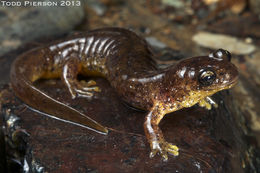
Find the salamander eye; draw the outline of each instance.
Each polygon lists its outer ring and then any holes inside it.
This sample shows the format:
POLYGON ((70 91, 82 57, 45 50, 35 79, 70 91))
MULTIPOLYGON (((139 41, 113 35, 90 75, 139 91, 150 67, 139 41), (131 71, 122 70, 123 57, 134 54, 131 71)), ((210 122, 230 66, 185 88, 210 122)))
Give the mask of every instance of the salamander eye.
POLYGON ((220 60, 231 61, 231 56, 230 52, 226 51, 228 50, 221 49, 219 49, 212 53, 213 57, 214 57, 220 60))
POLYGON ((201 72, 199 76, 199 80, 198 78, 200 84, 204 86, 208 86, 212 84, 216 78, 216 74, 212 71, 210 70, 205 70, 201 72))

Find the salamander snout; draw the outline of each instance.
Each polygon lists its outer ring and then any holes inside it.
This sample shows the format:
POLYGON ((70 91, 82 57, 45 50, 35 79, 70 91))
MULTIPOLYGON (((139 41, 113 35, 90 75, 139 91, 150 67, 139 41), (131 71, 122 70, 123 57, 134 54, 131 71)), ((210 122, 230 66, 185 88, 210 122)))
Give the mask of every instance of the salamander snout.
POLYGON ((228 50, 221 49, 219 49, 213 52, 214 53, 209 54, 209 57, 214 58, 220 60, 229 61, 230 63, 231 59, 231 55, 230 52, 226 51, 228 50))

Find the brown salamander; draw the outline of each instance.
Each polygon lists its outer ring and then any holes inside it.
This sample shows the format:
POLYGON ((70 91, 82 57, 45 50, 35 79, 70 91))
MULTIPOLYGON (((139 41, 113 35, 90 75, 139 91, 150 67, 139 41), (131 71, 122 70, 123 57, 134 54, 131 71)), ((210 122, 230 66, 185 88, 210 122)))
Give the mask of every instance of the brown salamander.
POLYGON ((146 41, 134 33, 126 29, 118 28, 105 28, 91 31, 32 50, 23 54, 16 59, 12 65, 11 72, 11 83, 16 95, 28 105, 38 110, 64 120, 76 123, 104 134, 108 132, 107 128, 103 126, 76 110, 52 98, 41 91, 34 86, 32 83, 41 78, 54 78, 61 77, 73 98, 78 97, 89 97, 93 96, 94 92, 101 92, 93 79, 83 84, 77 81, 77 75, 80 74, 87 76, 100 76, 106 78, 122 99, 132 106, 148 111, 144 123, 144 130, 151 149, 150 158, 158 153, 162 156, 164 160, 168 159, 167 153, 178 156, 178 147, 165 141, 162 132, 158 126, 164 115, 186 107, 190 107, 197 103, 201 106, 211 110, 211 105, 216 106, 218 105, 209 97, 220 90, 232 88, 238 79, 238 72, 235 66, 230 62, 231 56, 227 50, 220 49, 207 56, 194 57, 182 60, 180 62, 165 69, 159 69, 154 60, 152 52, 146 41))

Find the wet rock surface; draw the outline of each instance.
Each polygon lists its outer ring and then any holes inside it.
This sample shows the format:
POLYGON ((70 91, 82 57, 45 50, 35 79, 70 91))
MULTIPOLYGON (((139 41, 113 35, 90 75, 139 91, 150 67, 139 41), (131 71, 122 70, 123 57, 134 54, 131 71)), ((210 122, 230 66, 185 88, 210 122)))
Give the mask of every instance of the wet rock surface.
MULTIPOLYGON (((36 85, 54 97, 73 106, 77 109, 88 114, 92 118, 110 128, 110 133, 106 136, 100 135, 83 128, 56 120, 36 112, 27 107, 20 101, 16 99, 8 85, 9 79, 8 75, 2 75, 0 79, 1 88, 1 116, 4 135, 6 152, 1 150, 0 154, 7 156, 7 165, 3 158, 0 162, 7 166, 0 169, 9 168, 9 172, 26 170, 33 172, 175 172, 260 172, 259 160, 260 132, 260 110, 258 105, 260 97, 259 89, 260 83, 259 74, 259 20, 256 15, 256 6, 252 13, 250 6, 239 13, 235 12, 228 6, 221 10, 214 10, 218 5, 209 3, 204 5, 202 1, 195 1, 191 3, 185 1, 182 6, 173 5, 166 1, 154 0, 140 1, 100 0, 96 5, 94 1, 89 1, 84 8, 87 12, 87 16, 77 30, 87 30, 107 26, 118 26, 132 29, 139 34, 146 38, 156 38, 149 41, 154 44, 155 51, 161 59, 157 60, 166 66, 184 57, 208 54, 212 49, 211 44, 202 46, 191 40, 195 34, 202 31, 218 34, 229 35, 250 44, 256 47, 254 51, 243 55, 233 51, 233 61, 239 69, 240 75, 240 81, 236 87, 228 91, 221 92, 214 96, 220 107, 209 111, 197 106, 172 113, 166 116, 160 124, 166 140, 177 145, 181 149, 179 157, 169 156, 169 162, 163 162, 159 156, 149 159, 149 146, 144 136, 143 127, 145 112, 139 112, 130 108, 124 104, 109 85, 105 79, 96 79, 103 92, 95 96, 93 100, 78 99, 72 100, 59 80, 40 81, 36 85)), ((0 57, 0 74, 8 74, 12 60, 24 51, 49 42, 49 40, 32 42, 24 46, 23 40, 17 45, 22 47, 0 57)), ((6 14, 0 11, 0 21, 6 22, 6 14)), ((234 0, 229 6, 239 6, 234 0)), ((13 45, 12 39, 7 39, 7 43, 13 45)), ((3 143, 0 137, 1 147, 3 143)), ((9 50, 3 49, 4 53, 9 50)), ((227 48, 224 44, 222 48, 227 48)))
MULTIPOLYGON (((208 111, 197 106, 170 114, 166 116, 160 125, 164 134, 166 139, 180 147, 180 154, 178 157, 170 156, 168 162, 163 162, 159 156, 153 158, 149 158, 149 145, 146 141, 143 130, 143 125, 145 112, 139 112, 125 105, 118 97, 114 91, 104 79, 96 79, 98 85, 101 86, 103 93, 97 94, 93 100, 89 101, 82 99, 71 100, 69 95, 64 88, 62 82, 55 80, 38 82, 38 86, 43 90, 51 95, 55 98, 67 103, 89 115, 102 124, 108 127, 110 131, 108 135, 101 135, 86 129, 67 123, 59 121, 38 113, 27 107, 17 100, 11 104, 16 105, 9 115, 5 115, 6 119, 14 114, 20 118, 19 124, 19 128, 24 129, 29 134, 25 159, 32 170, 36 161, 44 171, 51 172, 86 172, 90 171, 101 172, 192 172, 230 172, 234 170, 237 172, 243 172, 242 166, 239 159, 244 158, 244 152, 246 148, 242 139, 241 134, 234 124, 234 120, 230 111, 233 103, 229 92, 222 92, 214 97, 221 107, 208 111)), ((5 89, 2 99, 15 100, 11 92, 5 89)), ((10 103, 3 103, 3 110, 9 109, 10 103)), ((11 133, 17 133, 16 130, 11 133)))

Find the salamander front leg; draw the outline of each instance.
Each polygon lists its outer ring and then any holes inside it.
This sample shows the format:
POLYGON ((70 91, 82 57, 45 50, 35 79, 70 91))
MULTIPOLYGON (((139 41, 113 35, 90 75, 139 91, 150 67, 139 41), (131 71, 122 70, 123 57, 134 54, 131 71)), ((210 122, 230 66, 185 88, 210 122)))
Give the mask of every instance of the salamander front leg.
POLYGON ((63 70, 62 78, 67 87, 73 99, 77 97, 85 97, 89 98, 93 96, 93 92, 99 92, 101 91, 99 87, 95 86, 96 84, 96 82, 92 80, 88 81, 89 82, 83 81, 79 82, 77 79, 77 76, 80 70, 80 64, 78 59, 77 58, 73 58, 69 60, 68 60, 66 64, 64 65, 63 70))
POLYGON ((199 105, 200 107, 204 107, 209 110, 211 110, 212 106, 213 105, 216 109, 218 106, 218 104, 211 98, 207 96, 208 97, 206 97, 203 99, 199 101, 199 105))
POLYGON ((158 125, 160 121, 164 116, 165 114, 160 110, 158 106, 157 106, 151 111, 150 111, 146 117, 146 119, 144 125, 144 129, 146 137, 150 145, 151 150, 150 157, 153 157, 158 153, 162 156, 164 161, 168 161, 168 157, 167 153, 174 154, 172 155, 177 156, 179 155, 178 150, 179 150, 177 146, 172 144, 165 141, 161 130, 160 129, 158 125))

